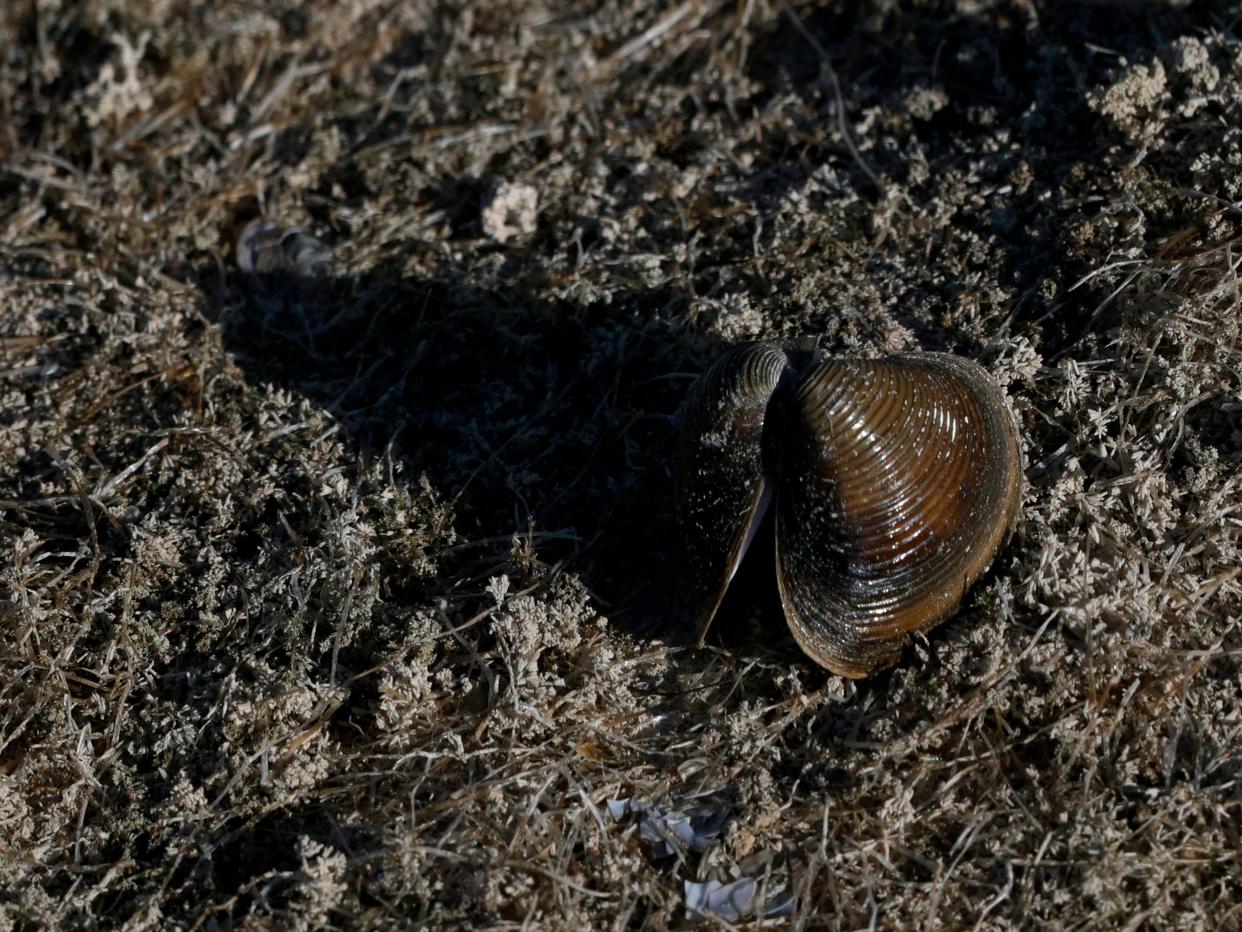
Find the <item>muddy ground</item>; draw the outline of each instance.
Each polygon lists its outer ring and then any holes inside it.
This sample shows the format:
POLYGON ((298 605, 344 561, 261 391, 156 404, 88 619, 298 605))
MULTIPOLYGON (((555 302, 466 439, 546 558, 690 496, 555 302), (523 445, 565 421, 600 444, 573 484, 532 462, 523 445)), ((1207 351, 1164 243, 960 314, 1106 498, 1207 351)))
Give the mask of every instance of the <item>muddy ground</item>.
POLYGON ((474 3, 23 0, 0 7, 0 928, 664 928, 730 922, 811 928, 1236 928, 1242 925, 1242 43, 1242 7, 1226 2, 730 2, 474 3), (855 683, 806 661, 761 582, 734 599, 706 647, 697 648, 682 607, 670 468, 678 411, 690 382, 728 343, 814 334, 831 353, 948 350, 979 360, 1007 390, 1021 424, 1028 482, 1018 531, 953 620, 913 643, 889 673, 855 683), (257 217, 304 230, 331 249, 331 261, 260 275, 239 268, 238 232, 257 217), (756 882, 710 919, 685 917, 700 882, 756 882), (680 813, 696 830, 659 842, 680 813))

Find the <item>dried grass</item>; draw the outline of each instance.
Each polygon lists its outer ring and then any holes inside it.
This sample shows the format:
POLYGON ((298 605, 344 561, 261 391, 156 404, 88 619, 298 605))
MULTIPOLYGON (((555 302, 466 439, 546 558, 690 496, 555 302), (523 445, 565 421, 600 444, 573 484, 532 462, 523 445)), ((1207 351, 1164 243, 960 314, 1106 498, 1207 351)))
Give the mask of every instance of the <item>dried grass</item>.
POLYGON ((328 3, 88 4, 51 0, 0 12, 0 928, 667 927, 684 925, 683 881, 748 878, 798 895, 793 917, 751 922, 810 927, 1236 927, 1242 920, 1242 474, 1242 232, 1242 42, 1227 8, 938 3, 598 5, 328 3), (725 340, 813 333, 839 352, 947 347, 981 358, 1007 387, 1022 421, 1029 482, 1020 532, 955 620, 916 643, 893 672, 856 685, 809 666, 764 598, 740 599, 716 644, 693 648, 675 603, 677 551, 669 504, 669 446, 683 389, 725 340), (311 282, 241 274, 232 251, 237 233, 257 215, 304 227, 336 248, 332 272, 311 282), (729 811, 723 844, 660 859, 605 803, 625 796, 729 811), (487 218, 502 191, 523 191, 517 220, 487 218))

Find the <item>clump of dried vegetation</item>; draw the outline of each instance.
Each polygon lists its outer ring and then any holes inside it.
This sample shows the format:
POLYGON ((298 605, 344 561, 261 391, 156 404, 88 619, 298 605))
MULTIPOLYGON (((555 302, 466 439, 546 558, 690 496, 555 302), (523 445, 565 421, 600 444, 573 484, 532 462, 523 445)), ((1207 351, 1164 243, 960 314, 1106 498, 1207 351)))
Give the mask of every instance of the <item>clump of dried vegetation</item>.
POLYGON ((685 923, 684 882, 746 878, 795 894, 792 926, 1237 926, 1242 920, 1242 291, 1242 38, 1230 3, 1052 4, 942 0, 397 4, 372 0, 199 4, 43 0, 0 7, 0 927, 145 928, 491 926, 664 928, 685 923), (1020 531, 955 620, 913 646, 892 673, 855 685, 807 665, 765 597, 742 600, 712 646, 695 649, 675 605, 677 551, 669 504, 669 447, 683 390, 724 341, 812 333, 841 353, 948 348, 981 359, 1007 387, 1022 422, 1029 481, 1020 531), (331 271, 310 280, 242 274, 232 251, 238 231, 257 215, 300 225, 335 249, 331 271), (728 821, 708 850, 654 849, 605 803, 635 797, 669 810, 705 804, 728 821))

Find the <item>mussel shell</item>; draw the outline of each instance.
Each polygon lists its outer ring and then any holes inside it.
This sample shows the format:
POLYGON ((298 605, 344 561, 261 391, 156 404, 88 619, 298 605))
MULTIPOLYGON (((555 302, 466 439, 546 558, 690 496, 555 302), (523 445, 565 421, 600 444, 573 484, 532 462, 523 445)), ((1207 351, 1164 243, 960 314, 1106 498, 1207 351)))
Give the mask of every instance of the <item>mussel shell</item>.
POLYGON ((1002 392, 977 364, 948 354, 926 353, 878 360, 831 360, 820 365, 797 389, 783 413, 776 516, 778 583, 787 621, 801 647, 822 666, 851 677, 867 676, 894 663, 911 634, 933 626, 955 612, 967 588, 981 575, 1011 531, 1020 503, 1023 473, 1017 427, 1002 392))
POLYGON ((693 386, 685 404, 676 468, 679 519, 686 542, 689 601, 696 611, 696 625, 702 634, 712 620, 762 514, 766 481, 762 438, 770 400, 787 368, 786 354, 773 344, 752 344, 733 349, 717 360, 693 386))
POLYGON ((678 504, 688 543, 690 591, 702 640, 769 501, 775 502, 777 580, 786 619, 798 643, 817 663, 851 678, 866 676, 894 663, 911 634, 948 618, 1012 531, 1021 499, 1022 463, 1016 424, 1004 395, 980 366, 960 357, 932 352, 876 359, 819 359, 769 343, 741 347, 723 356, 693 388, 687 403, 678 458, 678 504))

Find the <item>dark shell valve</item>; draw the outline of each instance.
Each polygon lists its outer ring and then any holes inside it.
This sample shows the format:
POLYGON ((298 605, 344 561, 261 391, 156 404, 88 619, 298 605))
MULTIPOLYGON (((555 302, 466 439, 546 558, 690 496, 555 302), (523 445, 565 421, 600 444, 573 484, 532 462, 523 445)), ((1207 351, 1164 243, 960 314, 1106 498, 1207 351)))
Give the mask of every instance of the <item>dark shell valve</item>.
POLYGON ((777 581, 786 619, 798 643, 816 662, 839 674, 862 678, 893 664, 911 634, 937 624, 955 611, 966 589, 981 575, 1016 523, 1022 488, 1021 455, 1015 421, 1003 393, 978 364, 950 354, 924 353, 874 359, 820 358, 770 342, 735 348, 716 362, 695 385, 686 404, 677 462, 679 515, 687 538, 691 591, 701 641, 768 506, 775 507, 777 581))

